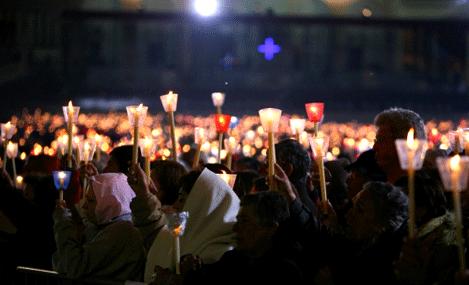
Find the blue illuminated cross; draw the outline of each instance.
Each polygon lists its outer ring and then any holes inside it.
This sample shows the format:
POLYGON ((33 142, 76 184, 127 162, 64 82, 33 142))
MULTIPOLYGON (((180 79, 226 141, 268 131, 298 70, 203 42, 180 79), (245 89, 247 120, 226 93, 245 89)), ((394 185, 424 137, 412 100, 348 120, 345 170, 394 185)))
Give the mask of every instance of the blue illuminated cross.
POLYGON ((281 47, 280 46, 275 44, 273 39, 271 37, 267 37, 269 38, 266 38, 264 44, 258 46, 258 52, 260 53, 264 53, 264 55, 265 59, 269 61, 272 60, 275 54, 280 52, 281 51, 281 47))

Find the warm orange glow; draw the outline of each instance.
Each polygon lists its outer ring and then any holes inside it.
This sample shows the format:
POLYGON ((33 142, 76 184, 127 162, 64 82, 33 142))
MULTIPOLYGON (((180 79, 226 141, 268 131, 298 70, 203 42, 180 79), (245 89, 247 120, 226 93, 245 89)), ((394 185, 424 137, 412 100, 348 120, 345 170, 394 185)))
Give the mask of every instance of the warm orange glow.
POLYGON ((414 138, 414 130, 415 129, 411 128, 408 133, 407 136, 407 146, 408 148, 413 150, 417 149, 418 145, 418 140, 417 142, 414 138))
POLYGON ((180 225, 173 230, 173 234, 176 236, 180 236, 182 234, 183 228, 182 230, 182 225, 180 225))
POLYGON ((461 160, 459 155, 454 155, 450 160, 450 169, 452 172, 456 172, 460 171, 460 160, 461 160))

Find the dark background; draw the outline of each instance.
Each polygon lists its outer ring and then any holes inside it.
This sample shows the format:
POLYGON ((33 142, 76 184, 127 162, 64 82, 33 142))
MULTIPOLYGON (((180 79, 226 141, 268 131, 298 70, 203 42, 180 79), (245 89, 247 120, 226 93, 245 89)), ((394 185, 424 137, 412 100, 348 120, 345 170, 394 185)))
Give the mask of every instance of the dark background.
POLYGON ((326 120, 370 122, 378 111, 393 106, 408 107, 420 112, 425 119, 458 119, 466 116, 468 110, 467 33, 469 22, 463 19, 405 19, 316 16, 280 16, 270 12, 259 15, 224 15, 206 20, 183 12, 113 11, 86 11, 81 9, 77 0, 74 5, 58 9, 28 8, 9 5, 0 9, 0 108, 2 121, 26 107, 32 110, 37 107, 53 112, 62 112, 60 107, 71 100, 82 107, 82 112, 124 111, 127 104, 144 102, 152 113, 163 111, 158 97, 172 90, 179 94, 178 112, 204 114, 214 112, 209 93, 219 91, 228 93, 223 111, 236 115, 257 114, 258 109, 265 107, 278 107, 288 113, 304 114, 304 103, 323 100, 326 104, 326 120), (267 37, 272 37, 283 50, 268 62, 256 49, 267 37))

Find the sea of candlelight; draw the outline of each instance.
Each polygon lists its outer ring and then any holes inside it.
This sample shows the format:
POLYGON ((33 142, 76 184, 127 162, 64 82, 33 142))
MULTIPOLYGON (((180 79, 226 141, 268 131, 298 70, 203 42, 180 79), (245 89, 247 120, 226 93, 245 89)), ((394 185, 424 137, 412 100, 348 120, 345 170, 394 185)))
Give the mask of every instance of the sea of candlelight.
MULTIPOLYGON (((50 156, 63 154, 63 145, 67 137, 66 125, 62 114, 52 114, 38 109, 33 113, 24 113, 20 116, 12 115, 9 121, 17 127, 17 131, 12 140, 19 143, 19 159, 24 160, 30 155, 38 155, 43 153, 50 156)), ((126 113, 83 113, 79 115, 77 123, 73 130, 74 142, 84 139, 96 139, 96 134, 100 134, 100 142, 97 147, 103 152, 109 153, 114 147, 126 144, 131 144, 131 127, 126 113)), ((363 151, 372 148, 377 130, 372 123, 366 124, 354 122, 341 123, 327 122, 320 125, 319 135, 327 135, 330 139, 326 160, 332 160, 343 154, 353 158, 363 151)), ((200 150, 207 155, 209 162, 217 162, 218 139, 213 116, 196 116, 184 114, 176 114, 176 135, 178 142, 178 152, 188 152, 193 146, 194 127, 201 127, 206 129, 206 139, 200 150)), ((261 161, 265 160, 267 152, 267 133, 263 130, 258 115, 247 115, 239 118, 237 125, 225 134, 225 138, 232 137, 241 144, 237 149, 238 156, 254 157, 261 161)), ((152 155, 151 160, 160 159, 168 159, 171 154, 169 128, 166 123, 167 118, 163 112, 155 115, 148 114, 140 131, 140 137, 152 137, 157 145, 156 152, 152 155)), ((468 124, 467 120, 461 120, 458 124, 448 121, 430 121, 426 122, 428 133, 429 148, 449 149, 450 143, 449 132, 457 128, 466 128, 468 124)), ((290 115, 284 114, 281 118, 278 132, 276 136, 277 140, 293 136, 289 124, 290 115)), ((314 129, 313 123, 307 122, 305 130, 300 136, 301 143, 308 148, 308 133, 314 129)), ((224 148, 221 152, 222 159, 226 158, 227 152, 224 148)))

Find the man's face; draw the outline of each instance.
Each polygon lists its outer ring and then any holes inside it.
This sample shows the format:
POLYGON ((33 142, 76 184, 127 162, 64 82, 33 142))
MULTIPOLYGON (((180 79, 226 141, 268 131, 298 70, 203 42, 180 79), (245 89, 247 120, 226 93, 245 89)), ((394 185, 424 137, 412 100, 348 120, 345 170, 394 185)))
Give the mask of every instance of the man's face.
POLYGON ((391 130, 388 126, 380 126, 377 132, 375 143, 373 147, 378 165, 387 173, 392 169, 396 167, 400 168, 399 163, 397 151, 395 145, 395 139, 392 135, 391 130))

